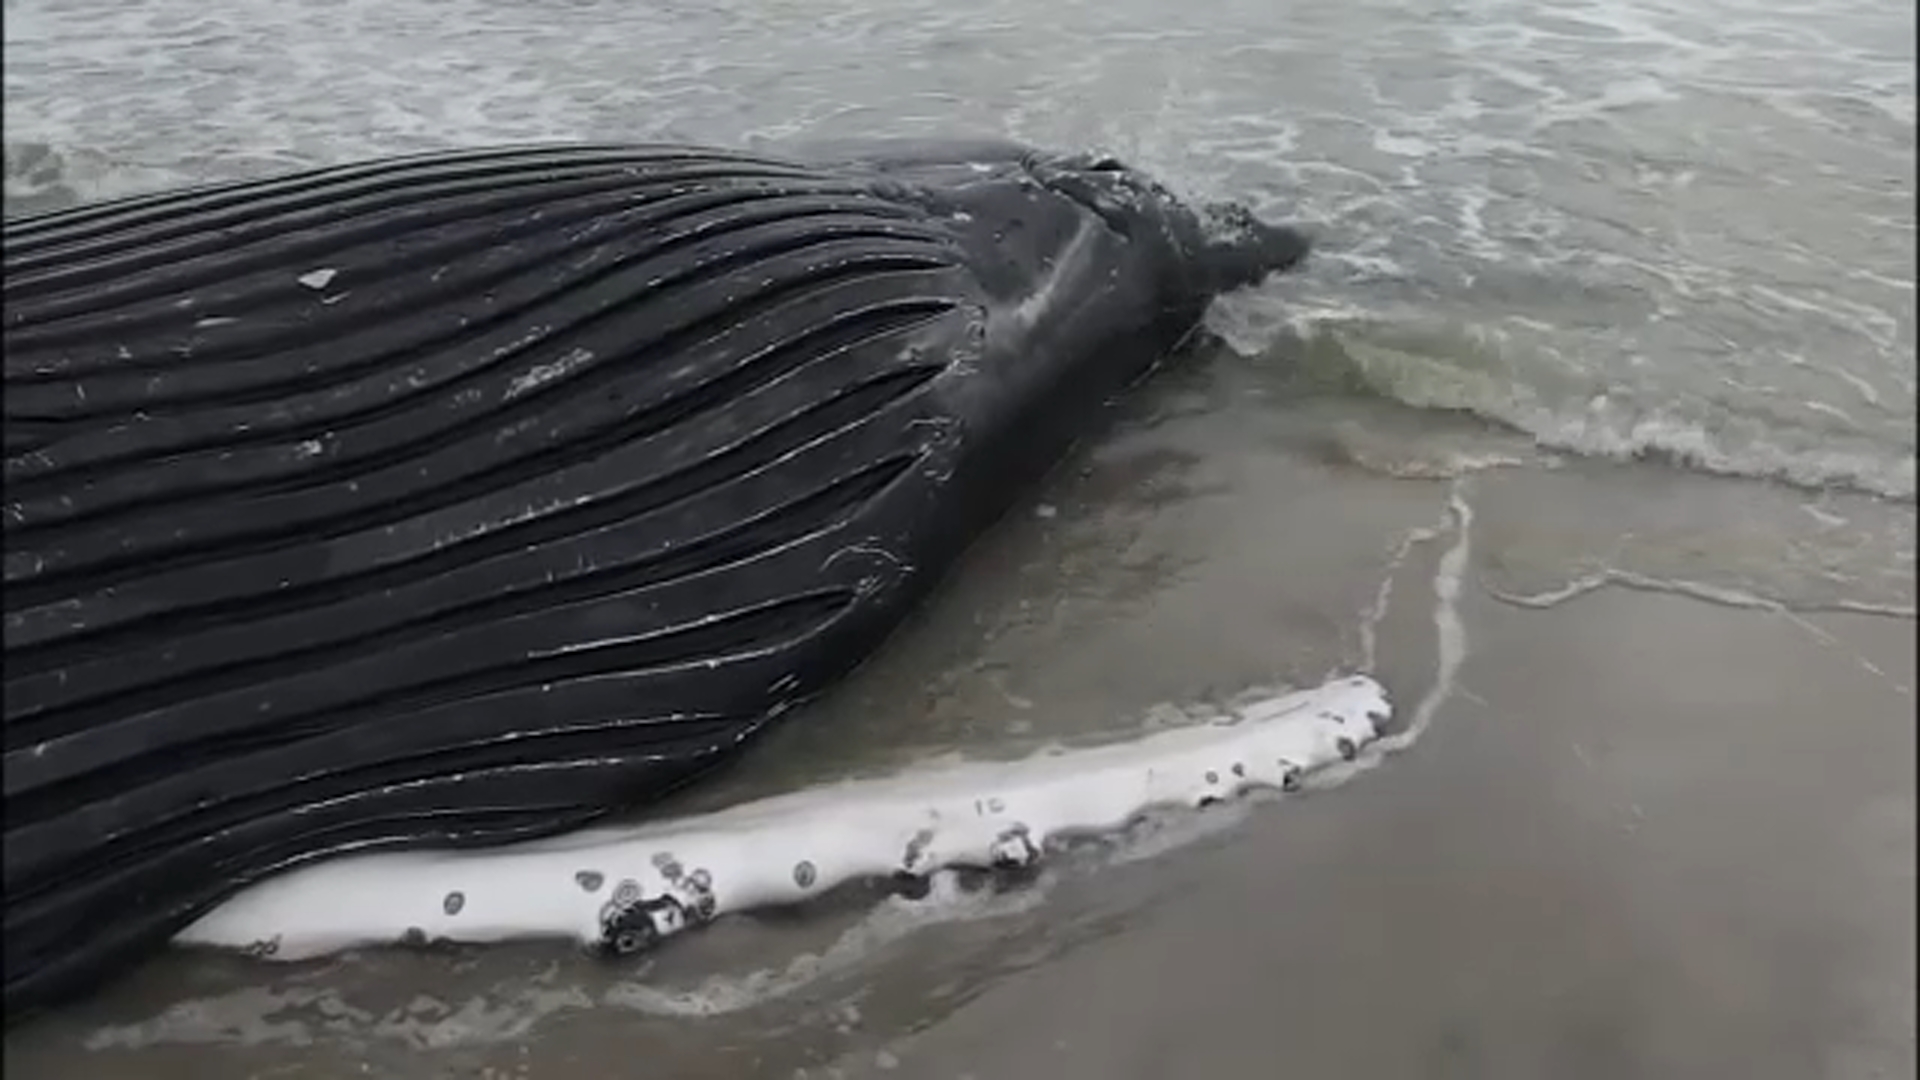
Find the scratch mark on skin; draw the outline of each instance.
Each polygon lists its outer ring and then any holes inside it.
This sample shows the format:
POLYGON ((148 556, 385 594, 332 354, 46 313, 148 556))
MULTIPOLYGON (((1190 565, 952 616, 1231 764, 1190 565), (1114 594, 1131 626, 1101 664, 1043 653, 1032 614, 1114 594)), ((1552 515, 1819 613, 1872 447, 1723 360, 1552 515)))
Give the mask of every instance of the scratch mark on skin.
POLYGON ((840 549, 827 557, 822 563, 820 569, 824 571, 843 556, 862 554, 884 559, 903 571, 908 569, 907 564, 891 551, 869 544, 855 544, 840 549))
POLYGON ((538 365, 512 381, 505 394, 505 400, 512 400, 525 393, 567 375, 596 358, 593 351, 583 348, 576 348, 552 363, 538 365))
POLYGON ((1016 326, 1027 328, 1037 325, 1052 305, 1069 272, 1084 265, 1090 257, 1087 253, 1093 243, 1097 230, 1095 224, 1083 222, 1065 251, 1061 252, 1045 276, 1036 283, 1033 289, 1012 311, 1012 320, 1016 326))

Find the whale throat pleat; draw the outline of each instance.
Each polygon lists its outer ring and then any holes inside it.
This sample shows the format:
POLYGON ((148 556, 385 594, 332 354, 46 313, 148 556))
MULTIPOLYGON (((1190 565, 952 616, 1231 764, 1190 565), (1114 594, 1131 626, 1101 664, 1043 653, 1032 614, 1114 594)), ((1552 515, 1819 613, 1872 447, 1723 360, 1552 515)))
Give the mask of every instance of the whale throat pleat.
POLYGON ((6 224, 5 861, 8 1000, 36 994, 194 916, 250 879, 333 851, 495 842, 567 828, 704 771, 760 725, 820 689, 856 653, 817 644, 887 581, 838 554, 872 545, 861 515, 940 455, 928 397, 955 361, 950 351, 915 344, 978 320, 953 243, 922 211, 839 176, 772 160, 683 148, 567 147, 435 155, 122 201, 6 224))

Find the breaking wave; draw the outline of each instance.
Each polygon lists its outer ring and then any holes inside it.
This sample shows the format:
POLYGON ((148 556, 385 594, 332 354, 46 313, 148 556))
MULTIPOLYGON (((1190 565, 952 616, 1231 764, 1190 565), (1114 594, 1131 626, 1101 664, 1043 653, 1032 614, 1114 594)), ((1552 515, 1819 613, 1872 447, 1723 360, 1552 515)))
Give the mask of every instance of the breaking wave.
POLYGON ((1561 362, 1532 335, 1485 324, 1453 324, 1386 317, 1354 309, 1316 309, 1279 316, 1257 299, 1217 304, 1208 324, 1230 349, 1246 359, 1283 366, 1286 382, 1303 392, 1379 397, 1419 409, 1467 413, 1527 435, 1541 448, 1608 460, 1659 459, 1702 472, 1779 481, 1812 489, 1846 489, 1910 503, 1917 493, 1913 437, 1872 431, 1818 401, 1796 412, 1750 395, 1677 392, 1657 379, 1638 384, 1561 362))

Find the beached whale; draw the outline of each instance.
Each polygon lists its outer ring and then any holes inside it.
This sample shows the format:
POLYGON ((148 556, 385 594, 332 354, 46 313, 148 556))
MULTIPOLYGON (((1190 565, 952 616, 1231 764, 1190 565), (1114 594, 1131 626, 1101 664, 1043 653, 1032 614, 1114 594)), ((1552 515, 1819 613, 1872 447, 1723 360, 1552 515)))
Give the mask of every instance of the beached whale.
POLYGON ((1130 384, 1194 330, 1210 297, 1300 262, 1307 240, 1233 208, 1194 209, 1121 164, 991 142, 832 149, 789 159, 682 146, 565 146, 442 153, 121 200, 5 224, 5 1001, 8 1017, 81 989, 153 948, 249 883, 328 854, 495 844, 563 832, 655 797, 730 757, 756 730, 827 688, 869 654, 969 543, 1130 384))

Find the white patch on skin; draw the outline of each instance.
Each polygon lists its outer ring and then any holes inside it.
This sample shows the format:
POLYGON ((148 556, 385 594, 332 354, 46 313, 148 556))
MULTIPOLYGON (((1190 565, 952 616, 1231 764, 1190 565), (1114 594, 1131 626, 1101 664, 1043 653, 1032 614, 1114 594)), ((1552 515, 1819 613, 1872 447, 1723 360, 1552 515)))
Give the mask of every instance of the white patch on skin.
POLYGON ((1081 220, 1074 237, 1065 250, 1056 257, 1047 269, 1047 273, 1035 283, 1033 288, 1011 312, 1014 324, 1026 329, 1035 326, 1053 303, 1063 281, 1086 264, 1090 257, 1090 251, 1100 226, 1097 220, 1081 220))
POLYGON ((923 877, 946 868, 1021 865, 1040 858, 1061 838, 1114 831, 1154 807, 1201 805, 1255 788, 1298 790, 1310 774, 1351 759, 1378 736, 1391 711, 1382 687, 1367 677, 1350 677, 1308 690, 1247 701, 1220 722, 1157 731, 1112 746, 1044 752, 1014 763, 967 763, 829 785, 676 821, 593 830, 491 850, 346 856, 276 877, 245 891, 180 933, 177 943, 245 950, 256 942, 275 941, 274 960, 297 960, 353 947, 438 939, 475 943, 547 936, 601 943, 610 912, 639 905, 652 909, 657 936, 664 937, 730 912, 799 902, 855 879, 884 879, 904 871, 923 877))
POLYGON ((594 359, 595 354, 586 348, 576 348, 552 363, 538 365, 513 380, 507 389, 506 400, 511 400, 529 391, 568 374, 594 359))
POLYGON ((315 290, 320 290, 326 288, 338 274, 334 268, 319 268, 300 276, 296 280, 302 285, 315 290))

